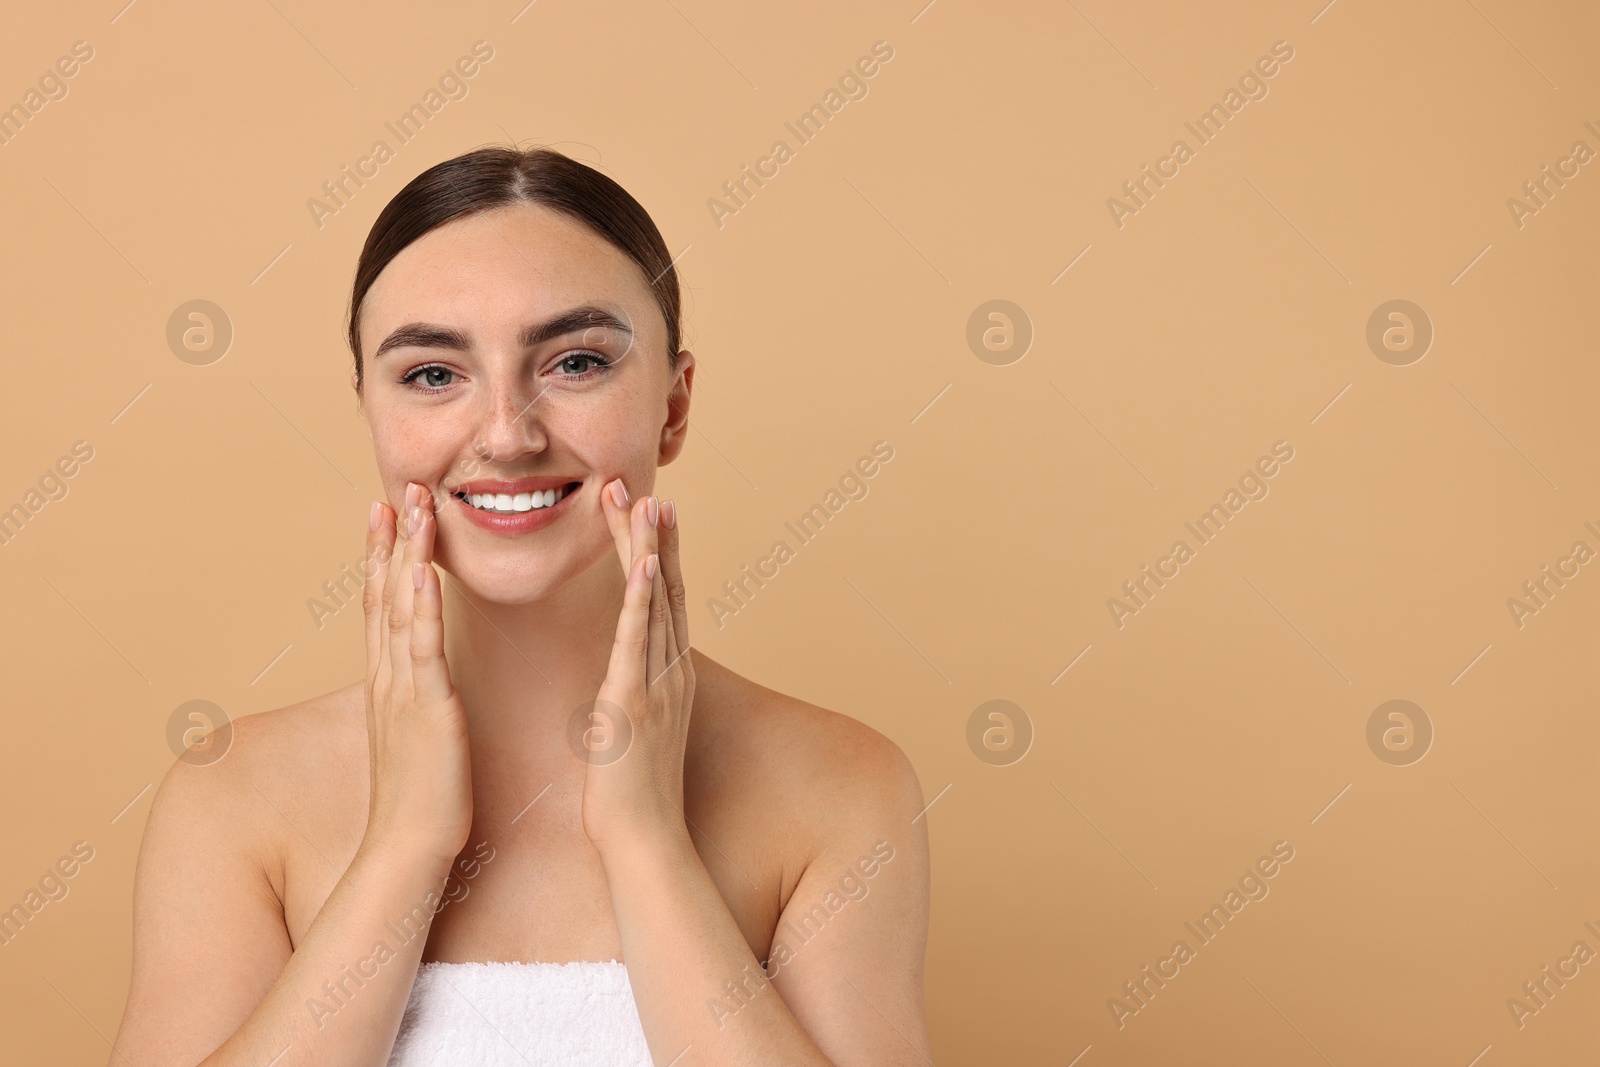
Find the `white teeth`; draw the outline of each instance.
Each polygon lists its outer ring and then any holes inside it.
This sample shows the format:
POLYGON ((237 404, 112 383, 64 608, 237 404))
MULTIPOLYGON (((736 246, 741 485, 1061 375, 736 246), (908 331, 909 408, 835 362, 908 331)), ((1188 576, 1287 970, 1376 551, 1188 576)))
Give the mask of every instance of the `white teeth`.
POLYGON ((512 514, 526 512, 530 510, 552 506, 565 495, 566 489, 563 487, 528 493, 512 494, 467 494, 466 499, 477 509, 498 513, 512 514))

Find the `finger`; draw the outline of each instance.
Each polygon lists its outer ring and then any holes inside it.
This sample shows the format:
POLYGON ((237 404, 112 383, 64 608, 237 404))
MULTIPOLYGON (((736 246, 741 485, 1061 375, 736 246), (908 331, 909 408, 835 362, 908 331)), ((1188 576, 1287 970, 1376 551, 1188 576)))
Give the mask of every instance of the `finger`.
POLYGON ((664 575, 660 565, 660 552, 652 553, 656 561, 653 566, 649 640, 647 650, 647 677, 651 685, 659 681, 676 658, 679 651, 673 642, 671 627, 672 622, 664 575))
POLYGON ((647 495, 636 500, 631 509, 629 516, 630 562, 658 550, 657 525, 659 521, 659 501, 652 495, 647 495))
POLYGON ((677 507, 674 499, 662 504, 662 520, 659 531, 661 569, 668 596, 671 620, 671 644, 674 649, 673 657, 680 655, 691 647, 687 619, 686 590, 682 575, 677 507))
POLYGON ((429 542, 429 532, 434 518, 426 503, 427 491, 420 491, 407 517, 407 539, 400 578, 398 582, 389 622, 391 669, 395 688, 405 692, 415 693, 413 661, 411 646, 414 624, 415 579, 417 564, 423 564, 422 553, 429 542))
MULTIPOLYGON (((652 593, 648 618, 648 639, 645 651, 646 680, 652 682, 660 675, 666 662, 664 625, 666 612, 666 603, 658 562, 651 580, 652 593)), ((633 514, 633 553, 635 558, 658 554, 659 499, 653 495, 647 495, 636 503, 633 514)))
POLYGON ((395 594, 400 580, 405 546, 406 509, 410 507, 414 491, 412 485, 408 482, 402 509, 397 513, 386 507, 384 512, 392 517, 391 528, 386 531, 390 552, 381 589, 378 615, 379 657, 376 669, 375 686, 377 691, 387 692, 392 684, 392 670, 390 618, 395 594))
POLYGON ((442 600, 439 576, 432 563, 438 521, 430 498, 421 505, 422 519, 415 537, 416 559, 411 563, 412 615, 410 646, 413 691, 420 700, 430 703, 441 703, 449 698, 453 690, 443 652, 442 600))
POLYGON ((367 660, 366 686, 370 696, 381 659, 383 638, 380 628, 383 622, 382 607, 382 593, 387 576, 394 544, 392 511, 384 502, 374 500, 369 513, 369 528, 366 539, 366 554, 363 564, 363 607, 364 611, 367 660))
POLYGON ((657 561, 652 586, 651 659, 652 665, 649 677, 652 684, 660 679, 675 661, 680 651, 674 634, 670 600, 666 585, 666 575, 661 564, 665 531, 662 525, 666 516, 665 503, 657 498, 657 518, 654 531, 657 561))
POLYGON ((644 666, 648 634, 652 579, 646 573, 647 557, 636 560, 630 571, 624 592, 624 599, 606 675, 605 690, 611 694, 608 699, 620 704, 632 715, 641 709, 630 708, 616 697, 637 693, 645 687, 644 666))
POLYGON ((625 577, 629 574, 633 563, 630 510, 631 500, 623 480, 619 477, 603 487, 601 495, 603 513, 616 547, 622 572, 625 577), (621 502, 615 494, 621 495, 621 502))
POLYGON ((388 690, 392 688, 398 673, 395 657, 394 638, 396 603, 402 584, 410 582, 410 576, 405 567, 409 536, 409 511, 414 505, 418 488, 408 481, 402 508, 396 516, 394 547, 383 592, 382 621, 380 627, 382 642, 380 673, 381 684, 388 690))

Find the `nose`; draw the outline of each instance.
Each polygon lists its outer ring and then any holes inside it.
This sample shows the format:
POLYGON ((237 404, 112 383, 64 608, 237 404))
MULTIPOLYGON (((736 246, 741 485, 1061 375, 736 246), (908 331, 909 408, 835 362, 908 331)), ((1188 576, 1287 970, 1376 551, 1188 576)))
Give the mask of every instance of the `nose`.
POLYGON ((531 387, 512 382, 503 381, 492 384, 486 395, 486 408, 479 430, 479 442, 492 458, 503 461, 526 453, 542 451, 546 447, 547 437, 543 428, 543 405, 539 400, 543 390, 536 383, 531 387))

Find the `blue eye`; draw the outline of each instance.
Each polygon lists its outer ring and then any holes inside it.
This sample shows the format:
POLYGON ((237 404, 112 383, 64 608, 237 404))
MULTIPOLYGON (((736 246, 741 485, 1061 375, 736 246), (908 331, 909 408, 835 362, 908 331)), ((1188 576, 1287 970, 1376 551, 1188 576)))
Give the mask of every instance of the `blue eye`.
POLYGON ((446 367, 435 364, 430 364, 414 368, 402 377, 402 382, 424 392, 438 392, 447 387, 448 382, 438 380, 442 376, 455 377, 455 372, 446 367), (416 384, 416 378, 427 375, 426 381, 422 384, 416 384))

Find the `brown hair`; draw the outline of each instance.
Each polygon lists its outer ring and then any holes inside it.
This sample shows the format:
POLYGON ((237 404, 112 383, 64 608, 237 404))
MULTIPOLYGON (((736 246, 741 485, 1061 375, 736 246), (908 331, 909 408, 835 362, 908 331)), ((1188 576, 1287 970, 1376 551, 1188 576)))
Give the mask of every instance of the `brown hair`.
POLYGON ((497 145, 480 148, 435 165, 415 177, 386 205, 373 224, 360 255, 354 279, 348 319, 348 339, 355 362, 358 393, 364 380, 358 324, 362 302, 382 270, 406 246, 445 223, 501 206, 523 203, 537 204, 561 212, 582 223, 635 261, 648 281, 666 322, 668 366, 676 367, 680 341, 681 301, 678 278, 661 233, 643 207, 613 179, 552 149, 540 148, 524 150, 497 145))

